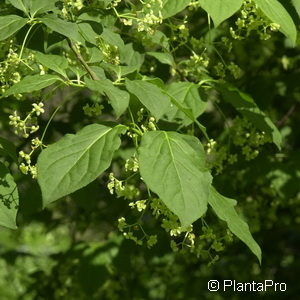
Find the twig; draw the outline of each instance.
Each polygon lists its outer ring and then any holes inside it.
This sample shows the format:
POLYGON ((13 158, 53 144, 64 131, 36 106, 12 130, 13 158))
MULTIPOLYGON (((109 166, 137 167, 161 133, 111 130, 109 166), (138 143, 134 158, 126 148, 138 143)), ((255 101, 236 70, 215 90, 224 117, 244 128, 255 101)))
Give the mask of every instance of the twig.
POLYGON ((286 122, 289 118, 294 112, 297 106, 297 104, 293 104, 295 105, 292 105, 288 111, 283 117, 282 119, 277 122, 277 126, 280 127, 282 127, 286 122))
POLYGON ((77 58, 83 66, 85 69, 89 74, 93 80, 99 80, 98 76, 94 73, 83 58, 79 51, 77 51, 76 47, 72 41, 68 38, 67 40, 70 47, 72 51, 73 51, 77 58))

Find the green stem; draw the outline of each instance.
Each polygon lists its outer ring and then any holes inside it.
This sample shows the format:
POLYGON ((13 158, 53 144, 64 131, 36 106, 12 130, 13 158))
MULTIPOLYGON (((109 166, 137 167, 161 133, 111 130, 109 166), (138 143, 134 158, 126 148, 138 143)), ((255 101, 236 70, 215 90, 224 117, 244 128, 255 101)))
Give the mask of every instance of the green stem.
POLYGON ((44 130, 41 138, 41 142, 43 142, 43 140, 47 131, 48 128, 50 124, 54 117, 61 107, 63 105, 61 105, 57 107, 53 113, 48 121, 46 126, 44 130))
POLYGON ((31 25, 26 34, 22 44, 19 56, 19 60, 23 59, 22 58, 23 53, 26 42, 31 31, 35 24, 35 23, 31 25))

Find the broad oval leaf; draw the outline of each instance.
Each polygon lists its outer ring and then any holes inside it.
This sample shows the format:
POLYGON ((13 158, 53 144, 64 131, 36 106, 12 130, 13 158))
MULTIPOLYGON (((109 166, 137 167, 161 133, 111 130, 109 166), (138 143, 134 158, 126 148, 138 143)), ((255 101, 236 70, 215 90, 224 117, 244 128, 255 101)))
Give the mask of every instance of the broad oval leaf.
POLYGON ((167 90, 168 94, 172 96, 176 101, 179 104, 186 109, 190 111, 192 118, 188 116, 179 108, 174 104, 172 108, 166 115, 167 119, 170 121, 175 121, 181 122, 186 126, 190 125, 193 121, 197 119, 205 110, 207 105, 201 98, 198 89, 200 88, 196 84, 189 82, 175 82, 167 86, 167 90))
POLYGON ((169 53, 157 52, 146 52, 146 54, 151 56, 155 58, 160 62, 163 64, 167 64, 174 67, 175 63, 173 56, 169 53))
POLYGON ((231 232, 234 234, 248 246, 251 251, 255 254, 261 264, 261 250, 259 246, 253 238, 247 224, 237 213, 234 207, 236 204, 236 200, 225 197, 220 194, 212 187, 210 193, 209 199, 209 203, 218 217, 222 220, 226 222, 231 232))
POLYGON ((45 1, 39 0, 29 0, 28 8, 30 13, 32 17, 49 11, 54 11, 56 10, 55 3, 59 1, 57 0, 43 0, 45 1))
POLYGON ((38 182, 41 188, 43 199, 43 207, 58 199, 76 191, 85 186, 94 180, 109 167, 115 150, 119 148, 121 142, 119 135, 125 132, 126 126, 120 125, 112 128, 98 124, 93 124, 85 127, 76 134, 69 134, 65 136, 57 142, 47 147, 40 155, 37 162, 38 178, 38 182))
POLYGON ((68 67, 68 60, 63 56, 58 55, 44 54, 40 52, 39 51, 36 55, 36 60, 44 66, 60 74, 65 77, 66 77, 66 70, 68 67))
POLYGON ((112 45, 114 45, 120 48, 124 47, 124 42, 119 34, 107 28, 103 28, 103 31, 100 36, 106 42, 112 45))
POLYGON ((19 203, 19 197, 17 187, 15 182, 12 176, 6 166, 0 162, 0 225, 13 229, 17 229, 16 222, 16 217, 18 209, 19 203))
POLYGON ((48 27, 52 30, 75 41, 79 41, 83 43, 84 43, 84 40, 80 34, 78 28, 77 24, 66 21, 57 17, 50 15, 46 16, 38 19, 41 21, 48 27))
POLYGON ((292 18, 281 3, 279 1, 275 0, 255 0, 255 1, 258 6, 267 17, 273 22, 280 25, 280 26, 279 30, 291 40, 294 45, 296 44, 297 32, 297 30, 292 18))
POLYGON ((136 96, 139 100, 151 113, 156 119, 160 119, 163 115, 165 113, 170 110, 171 104, 169 97, 164 94, 159 87, 151 83, 141 80, 137 80, 131 81, 128 79, 126 79, 126 87, 129 92, 136 96))
POLYGON ((29 75, 23 78, 22 80, 15 84, 7 90, 5 92, 2 97, 7 97, 14 94, 30 93, 31 92, 38 91, 51 85, 58 81, 62 81, 61 77, 54 75, 47 74, 43 75, 29 75))
POLYGON ((0 19, 0 41, 4 40, 9 37, 15 33, 19 30, 27 23, 28 19, 26 19, 16 15, 9 15, 5 16, 1 16, 0 19))
POLYGON ((27 15, 28 13, 28 5, 24 4, 23 0, 8 0, 11 4, 12 5, 16 8, 26 13, 27 15))
POLYGON ((201 217, 206 211, 212 177, 206 167, 205 153, 201 144, 197 138, 173 132, 157 131, 153 131, 144 133, 142 138, 141 145, 138 152, 141 176, 150 189, 157 194, 170 210, 176 214, 179 218, 182 226, 186 227, 201 217))
POLYGON ((116 114, 117 118, 119 118, 126 110, 128 108, 129 102, 130 97, 128 92, 121 90, 117 87, 115 87, 111 81, 107 79, 95 80, 93 80, 86 78, 85 81, 87 83, 87 87, 94 91, 99 92, 102 94, 105 93, 109 99, 112 106, 116 114))
POLYGON ((243 1, 244 0, 199 0, 200 3, 202 8, 209 14, 213 21, 216 28, 221 22, 222 22, 230 17, 240 9, 242 5, 243 1))
POLYGON ((180 12, 184 9, 189 5, 191 1, 189 0, 181 0, 177 1, 173 0, 163 0, 162 3, 162 15, 164 19, 167 18, 168 18, 180 12))
POLYGON ((130 42, 128 45, 127 43, 124 47, 120 48, 119 47, 120 55, 120 60, 122 64, 126 64, 127 66, 134 67, 138 71, 142 65, 144 61, 144 54, 142 54, 134 50, 132 45, 130 42))

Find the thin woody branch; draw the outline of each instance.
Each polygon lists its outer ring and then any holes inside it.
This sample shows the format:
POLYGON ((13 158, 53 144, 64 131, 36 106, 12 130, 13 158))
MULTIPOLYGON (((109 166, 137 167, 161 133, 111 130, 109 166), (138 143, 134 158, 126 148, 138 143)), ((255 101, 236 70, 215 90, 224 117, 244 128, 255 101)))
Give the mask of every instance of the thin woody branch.
POLYGON ((89 74, 93 80, 99 80, 98 76, 93 72, 84 59, 80 53, 76 48, 76 47, 72 41, 68 38, 67 40, 70 47, 72 51, 73 51, 77 58, 85 69, 89 74))

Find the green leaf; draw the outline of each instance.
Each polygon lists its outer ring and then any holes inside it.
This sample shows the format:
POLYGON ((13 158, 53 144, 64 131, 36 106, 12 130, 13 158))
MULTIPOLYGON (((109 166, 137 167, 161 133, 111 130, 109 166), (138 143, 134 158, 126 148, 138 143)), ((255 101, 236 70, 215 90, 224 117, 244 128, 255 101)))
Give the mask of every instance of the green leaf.
POLYGON ((244 0, 199 0, 200 3, 202 8, 209 14, 213 21, 216 28, 221 22, 222 22, 230 17, 240 9, 242 5, 243 1, 244 0))
POLYGON ((16 148, 13 143, 8 140, 1 137, 0 138, 0 155, 4 155, 9 156, 16 162, 17 160, 16 148))
POLYGON ((33 17, 39 14, 41 14, 50 11, 54 11, 56 10, 55 3, 59 1, 57 0, 27 0, 28 4, 28 8, 31 15, 33 17))
POLYGON ((189 5, 191 1, 189 0, 182 0, 178 1, 170 0, 163 0, 163 5, 162 10, 161 8, 163 19, 168 18, 180 12, 184 9, 189 5))
POLYGON ((17 229, 16 222, 16 218, 19 202, 19 197, 17 187, 15 182, 12 176, 7 168, 4 164, 0 162, 0 225, 13 229, 17 229))
POLYGON ((154 45, 158 45, 168 51, 170 50, 169 40, 167 36, 162 32, 158 30, 157 29, 153 35, 149 35, 144 37, 146 45, 147 44, 154 45))
POLYGON ((142 80, 137 80, 131 81, 126 78, 126 87, 129 92, 136 96, 139 100, 151 113, 157 120, 161 118, 171 107, 171 103, 168 96, 164 95, 160 88, 153 84, 142 80))
POLYGON ((15 33, 19 30, 27 23, 28 19, 23 18, 16 15, 9 15, 5 16, 1 16, 0 19, 0 41, 7 39, 9 37, 15 33))
POLYGON ((77 41, 84 42, 84 41, 78 30, 78 26, 74 23, 68 22, 55 16, 49 15, 46 16, 38 19, 41 21, 48 27, 52 30, 75 41, 77 41))
POLYGON ((121 63, 126 64, 131 67, 133 67, 138 71, 143 63, 144 61, 144 56, 145 55, 141 54, 133 49, 133 45, 130 43, 119 49, 120 51, 120 59, 121 63))
POLYGON ((185 126, 188 126, 204 112, 206 108, 206 102, 202 101, 202 100, 199 94, 198 87, 196 84, 189 82, 175 82, 168 86, 167 85, 167 90, 168 94, 172 96, 181 106, 190 111, 192 118, 187 116, 182 110, 175 105, 172 108, 166 115, 167 119, 170 121, 176 121, 181 123, 185 126))
POLYGON ((267 17, 273 22, 280 25, 280 26, 279 30, 284 34, 291 40, 294 45, 296 44, 297 32, 297 30, 292 18, 281 3, 279 1, 275 0, 255 0, 255 1, 258 6, 267 17))
POLYGON ((124 47, 124 42, 120 36, 120 35, 107 28, 103 28, 103 32, 101 33, 101 37, 103 40, 111 45, 118 46, 116 47, 120 48, 124 47))
POLYGON ((206 168, 205 163, 205 153, 201 144, 197 138, 173 132, 157 131, 153 131, 144 133, 142 138, 141 145, 138 151, 141 176, 150 189, 157 194, 170 210, 178 216, 183 227, 188 226, 202 216, 206 211, 212 177, 206 168))
POLYGON ((25 5, 23 0, 8 0, 13 6, 22 11, 26 13, 27 15, 28 13, 28 7, 29 6, 25 5))
POLYGON ((259 246, 253 238, 247 224, 237 213, 234 207, 237 203, 235 200, 225 197, 220 194, 212 187, 210 193, 209 199, 208 201, 210 205, 213 209, 218 217, 222 220, 226 222, 230 231, 234 234, 249 247, 250 250, 255 254, 261 264, 261 250, 259 246))
POLYGON ((101 67, 95 66, 90 66, 90 69, 97 75, 99 79, 103 80, 107 79, 104 71, 101 67))
POLYGON ((43 199, 43 206, 80 189, 93 181, 110 166, 114 152, 119 148, 121 141, 119 137, 126 129, 124 125, 119 125, 113 128, 97 124, 93 124, 85 127, 76 134, 69 134, 65 136, 57 142, 47 147, 40 155, 37 162, 38 178, 38 182, 41 188, 43 199))
POLYGON ((229 103, 246 118, 258 129, 265 132, 272 137, 273 143, 277 146, 280 151, 281 148, 282 138, 281 134, 270 118, 265 115, 258 107, 253 99, 249 95, 242 92, 236 88, 225 84, 222 85, 218 85, 218 89, 221 93, 224 100, 229 103))
POLYGON ((4 93, 2 97, 7 97, 11 95, 16 94, 29 93, 35 91, 40 91, 40 90, 53 84, 58 81, 62 81, 63 80, 59 77, 55 75, 46 74, 44 75, 29 75, 23 78, 22 80, 11 87, 4 93))
POLYGON ((160 62, 163 64, 167 64, 174 67, 175 63, 173 56, 169 53, 155 52, 146 52, 146 54, 151 56, 155 58, 160 62))
POLYGON ((300 18, 300 1, 298 0, 292 0, 292 3, 296 10, 300 18))
POLYGON ((102 94, 105 93, 109 99, 112 106, 115 111, 117 118, 119 118, 125 111, 128 108, 129 102, 130 97, 128 92, 121 90, 117 87, 115 87, 111 81, 107 79, 102 79, 98 81, 93 80, 86 78, 85 81, 87 83, 87 87, 94 91, 99 92, 102 94))
POLYGON ((138 65, 126 66, 116 65, 109 63, 102 62, 101 65, 101 67, 105 70, 109 71, 113 71, 116 75, 116 76, 120 77, 124 77, 124 76, 134 72, 138 70, 137 69, 140 67, 138 65))
POLYGON ((36 60, 44 66, 60 74, 65 77, 67 77, 65 70, 68 68, 68 60, 63 56, 59 55, 55 55, 45 54, 38 52, 36 55, 36 60))
POLYGON ((95 32, 90 24, 86 22, 80 22, 82 23, 77 23, 78 29, 79 32, 84 39, 86 41, 94 45, 98 46, 96 37, 98 36, 96 32, 95 32))

